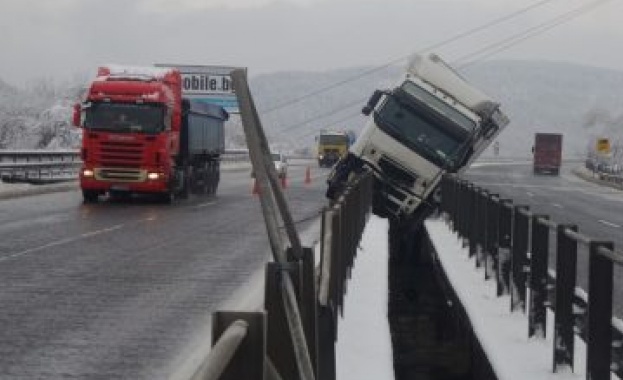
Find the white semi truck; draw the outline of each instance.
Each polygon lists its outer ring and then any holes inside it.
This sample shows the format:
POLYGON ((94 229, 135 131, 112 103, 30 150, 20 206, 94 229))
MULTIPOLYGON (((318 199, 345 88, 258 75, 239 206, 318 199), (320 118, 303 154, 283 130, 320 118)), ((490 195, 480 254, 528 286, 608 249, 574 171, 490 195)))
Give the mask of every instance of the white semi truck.
POLYGON ((372 170, 377 178, 374 192, 373 212, 380 216, 407 220, 426 215, 436 207, 435 192, 444 173, 458 173, 466 169, 494 139, 510 121, 499 109, 499 104, 470 84, 435 54, 424 56, 417 55, 410 59, 404 76, 392 90, 376 90, 362 111, 370 119, 346 157, 337 164, 328 179, 327 198, 335 199, 354 174, 366 170, 372 170))

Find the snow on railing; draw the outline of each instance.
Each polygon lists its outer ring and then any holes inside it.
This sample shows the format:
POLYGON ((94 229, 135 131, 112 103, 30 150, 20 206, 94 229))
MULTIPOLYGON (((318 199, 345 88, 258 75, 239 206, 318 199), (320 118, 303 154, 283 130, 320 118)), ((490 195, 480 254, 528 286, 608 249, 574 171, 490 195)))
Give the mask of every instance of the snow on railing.
POLYGON ((573 369, 574 361, 574 337, 578 336, 587 343, 587 378, 593 380, 610 380, 613 371, 619 378, 623 377, 623 322, 613 316, 613 297, 614 265, 623 266, 623 253, 615 251, 613 242, 597 240, 579 233, 577 225, 556 223, 547 215, 531 212, 528 205, 515 205, 511 199, 505 199, 465 180, 450 175, 445 177, 441 185, 442 195, 441 211, 446 214, 454 231, 468 241, 470 257, 474 257, 477 265, 485 268, 485 279, 493 278, 496 282, 498 296, 510 295, 510 310, 525 311, 528 304, 528 337, 545 338, 547 331, 546 317, 548 308, 555 312, 552 358, 554 371, 567 367, 573 369), (579 248, 588 255, 588 293, 579 288, 576 283, 577 271, 586 267, 578 264, 578 252, 579 248), (555 271, 548 270, 549 257, 554 253, 556 258, 555 271), (556 236, 555 244, 551 244, 549 236, 556 236))

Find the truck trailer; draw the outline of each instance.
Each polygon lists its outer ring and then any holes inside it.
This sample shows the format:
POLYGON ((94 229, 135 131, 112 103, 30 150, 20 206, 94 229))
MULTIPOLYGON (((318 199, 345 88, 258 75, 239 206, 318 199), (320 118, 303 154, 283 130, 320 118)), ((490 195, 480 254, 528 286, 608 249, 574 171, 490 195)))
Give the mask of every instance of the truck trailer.
POLYGON ((371 170, 376 177, 373 201, 373 211, 376 215, 404 220, 421 219, 436 207, 436 190, 444 173, 460 173, 470 165, 494 139, 509 122, 499 104, 470 84, 439 57, 432 54, 427 56, 416 55, 409 61, 405 73, 396 86, 389 90, 376 90, 362 111, 369 119, 364 129, 345 157, 334 168, 328 179, 327 198, 334 200, 354 175, 362 171, 371 170))
POLYGON ((533 155, 533 174, 542 174, 559 175, 562 158, 562 134, 554 133, 536 133, 535 136, 534 145, 532 149, 533 155))
POLYGON ((99 195, 129 195, 135 193, 153 194, 169 203, 174 197, 187 198, 190 193, 215 195, 220 177, 220 157, 224 150, 224 122, 230 117, 222 107, 183 98, 180 72, 173 68, 137 67, 110 65, 98 68, 97 77, 91 82, 82 102, 74 106, 73 124, 83 129, 81 155, 83 162, 79 177, 80 185, 85 202, 97 202, 99 195))

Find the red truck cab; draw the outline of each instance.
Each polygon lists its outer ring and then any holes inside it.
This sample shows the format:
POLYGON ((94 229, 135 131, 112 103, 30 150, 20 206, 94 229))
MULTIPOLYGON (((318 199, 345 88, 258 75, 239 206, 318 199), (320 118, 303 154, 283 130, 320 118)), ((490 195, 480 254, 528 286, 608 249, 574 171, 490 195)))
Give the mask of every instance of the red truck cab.
POLYGON ((97 76, 91 83, 83 102, 75 108, 74 123, 83 129, 81 153, 83 164, 79 178, 85 201, 89 202, 96 201, 99 195, 112 192, 153 193, 169 196, 174 178, 174 158, 179 152, 181 113, 181 75, 176 69, 164 68, 140 68, 120 66, 99 67, 97 76))
POLYGON ((533 174, 546 174, 559 175, 562 158, 562 134, 552 133, 536 133, 533 148, 533 174))

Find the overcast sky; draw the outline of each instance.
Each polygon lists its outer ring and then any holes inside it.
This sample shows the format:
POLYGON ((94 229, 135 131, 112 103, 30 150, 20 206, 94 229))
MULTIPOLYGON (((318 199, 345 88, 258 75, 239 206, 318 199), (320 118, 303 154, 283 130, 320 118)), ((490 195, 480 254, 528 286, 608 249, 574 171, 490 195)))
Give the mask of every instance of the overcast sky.
MULTIPOLYGON (((94 74, 98 63, 136 64, 173 63, 244 66, 249 68, 250 75, 287 70, 323 70, 362 65, 382 65, 539 2, 533 0, 189 0, 0 0, 0 79, 19 86, 43 77, 65 79, 94 74)), ((590 12, 485 59, 539 59, 573 62, 623 70, 623 0, 611 0, 590 12)), ((596 2, 587 0, 551 0, 519 17, 455 42, 434 49, 450 62, 461 60, 480 50, 580 6, 596 2)))

